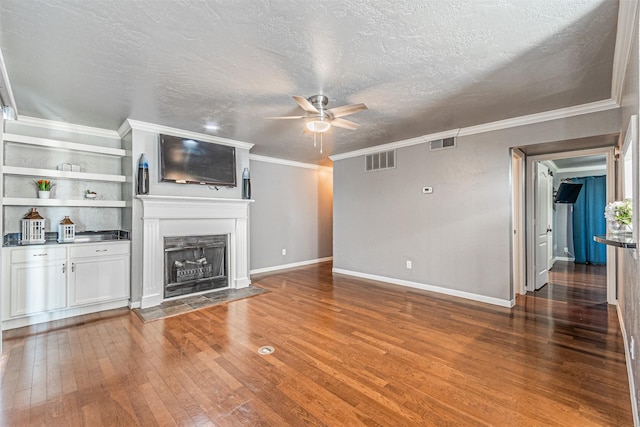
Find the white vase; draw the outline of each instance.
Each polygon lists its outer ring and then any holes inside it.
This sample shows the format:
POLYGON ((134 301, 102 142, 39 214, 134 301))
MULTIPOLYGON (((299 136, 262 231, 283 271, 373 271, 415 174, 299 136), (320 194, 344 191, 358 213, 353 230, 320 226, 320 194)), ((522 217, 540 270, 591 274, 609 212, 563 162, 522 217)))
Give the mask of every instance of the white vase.
POLYGON ((50 191, 45 191, 39 190, 38 193, 38 198, 41 199, 49 199, 50 197, 50 191))

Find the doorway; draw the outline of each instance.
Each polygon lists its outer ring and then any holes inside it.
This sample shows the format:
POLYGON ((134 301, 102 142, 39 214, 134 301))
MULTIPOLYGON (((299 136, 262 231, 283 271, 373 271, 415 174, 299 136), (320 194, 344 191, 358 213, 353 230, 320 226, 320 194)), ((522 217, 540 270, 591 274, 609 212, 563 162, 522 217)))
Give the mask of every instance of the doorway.
MULTIPOLYGON (((609 202, 615 199, 615 174, 614 151, 613 147, 598 148, 547 154, 537 154, 526 157, 525 176, 525 191, 524 204, 522 208, 525 212, 525 226, 526 230, 525 259, 526 269, 524 290, 517 286, 517 280, 515 276, 513 281, 515 293, 532 292, 543 287, 548 281, 548 275, 549 269, 556 260, 567 261, 573 261, 572 256, 571 245, 565 243, 554 228, 560 225, 549 220, 549 216, 545 217, 544 212, 553 212, 555 205, 550 201, 549 192, 553 193, 558 181, 554 181, 553 188, 549 190, 549 178, 543 185, 539 177, 540 170, 547 168, 547 172, 541 175, 554 175, 558 178, 566 174, 576 176, 582 173, 588 173, 587 166, 577 166, 567 167, 568 163, 579 164, 579 159, 598 157, 603 161, 601 175, 606 175, 606 201, 609 202), (550 202, 546 205, 536 200, 537 193, 542 193, 546 200, 550 202), (558 168, 558 164, 565 165, 558 168), (540 163, 543 167, 539 168, 540 163)), ((614 305, 616 301, 615 262, 615 248, 606 247, 606 262, 607 302, 614 305)), ((517 203, 516 193, 516 182, 514 179, 514 204, 517 203)), ((514 266, 516 262, 516 253, 514 249, 514 266)))

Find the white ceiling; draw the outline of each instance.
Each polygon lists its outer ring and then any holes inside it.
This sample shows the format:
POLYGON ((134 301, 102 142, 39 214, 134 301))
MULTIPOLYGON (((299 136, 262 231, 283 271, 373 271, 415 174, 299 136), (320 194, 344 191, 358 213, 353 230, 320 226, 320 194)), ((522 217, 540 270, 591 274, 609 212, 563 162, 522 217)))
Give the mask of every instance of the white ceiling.
POLYGON ((94 1, 48 0, 0 0, 0 44, 20 115, 116 130, 128 118, 202 133, 209 122, 220 126, 214 135, 255 144, 252 153, 312 163, 328 163, 328 156, 432 133, 576 105, 610 99, 618 3, 614 0, 358 0, 313 2, 298 0, 204 0, 116 0, 94 1), (265 121, 268 116, 298 115, 302 113, 290 96, 322 94, 329 96, 329 107, 364 102, 370 109, 348 117, 362 126, 356 131, 334 128, 325 135, 323 155, 313 145, 311 136, 302 133, 303 121, 265 121))

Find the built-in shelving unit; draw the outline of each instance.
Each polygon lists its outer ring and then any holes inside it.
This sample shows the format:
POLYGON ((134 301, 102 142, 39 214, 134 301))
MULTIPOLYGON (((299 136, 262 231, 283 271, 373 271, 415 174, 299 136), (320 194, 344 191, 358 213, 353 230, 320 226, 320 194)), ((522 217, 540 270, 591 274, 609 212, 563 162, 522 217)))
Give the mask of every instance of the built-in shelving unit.
POLYGON ((47 169, 31 168, 9 166, 5 166, 3 171, 5 175, 33 176, 42 177, 64 179, 71 179, 89 181, 117 182, 121 183, 126 181, 126 177, 122 175, 98 174, 94 173, 76 172, 63 171, 47 169))
MULTIPOLYGON (((5 146, 9 145, 42 147, 49 150, 89 153, 100 156, 123 157, 127 155, 126 150, 118 148, 105 147, 96 145, 78 143, 52 139, 6 133, 3 138, 5 146)), ((51 178, 55 179, 115 183, 120 184, 126 182, 126 176, 121 174, 113 174, 65 171, 46 168, 5 165, 3 169, 3 176, 12 176, 42 178, 51 178)), ((117 208, 126 207, 126 202, 122 200, 76 199, 65 198, 61 199, 45 199, 18 197, 6 197, 2 198, 4 206, 52 206, 97 207, 113 207, 117 208)))
POLYGON ((3 205, 18 206, 48 206, 52 207, 57 206, 96 207, 126 207, 126 202, 118 200, 72 199, 49 199, 27 198, 22 198, 7 197, 3 198, 3 205))
POLYGON ((5 143, 15 143, 45 147, 51 149, 86 152, 107 155, 123 157, 126 155, 126 150, 115 148, 105 147, 87 144, 82 144, 58 140, 5 133, 4 138, 5 143))

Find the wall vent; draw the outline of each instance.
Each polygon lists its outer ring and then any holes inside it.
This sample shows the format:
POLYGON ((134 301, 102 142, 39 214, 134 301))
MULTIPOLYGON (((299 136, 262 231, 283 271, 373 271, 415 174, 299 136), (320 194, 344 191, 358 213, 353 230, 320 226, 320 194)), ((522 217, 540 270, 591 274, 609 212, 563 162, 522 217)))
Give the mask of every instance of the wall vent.
POLYGON ((451 137, 447 138, 430 141, 430 151, 434 151, 439 150, 453 148, 456 146, 456 138, 454 137, 451 137))
POLYGON ((389 151, 381 152, 365 155, 365 169, 367 172, 374 171, 390 169, 395 168, 395 150, 391 150, 389 151))

